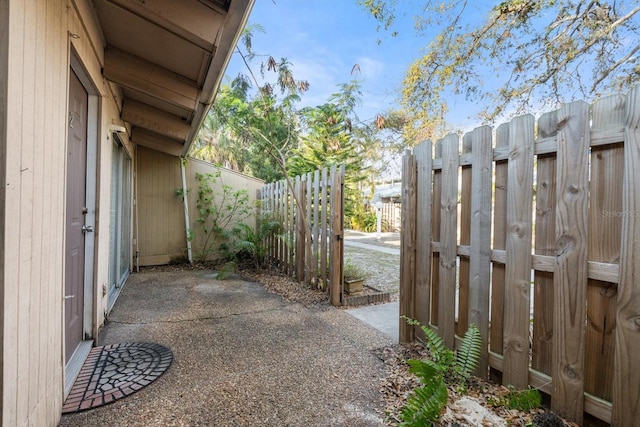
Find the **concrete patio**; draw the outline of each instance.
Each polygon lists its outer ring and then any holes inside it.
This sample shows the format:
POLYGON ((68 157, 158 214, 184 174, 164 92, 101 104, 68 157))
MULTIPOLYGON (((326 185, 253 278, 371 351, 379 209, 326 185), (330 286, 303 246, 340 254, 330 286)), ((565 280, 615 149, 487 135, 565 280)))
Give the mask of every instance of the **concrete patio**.
POLYGON ((384 365, 373 350, 393 343, 393 339, 339 309, 327 306, 309 308, 283 300, 280 296, 267 293, 261 285, 234 278, 219 282, 210 271, 146 271, 131 276, 99 337, 99 345, 127 342, 154 342, 169 347, 175 359, 167 373, 137 393, 108 405, 88 411, 62 417, 61 426, 161 426, 205 425, 228 426, 366 426, 383 425, 382 402, 378 389, 379 380, 385 376, 384 365))

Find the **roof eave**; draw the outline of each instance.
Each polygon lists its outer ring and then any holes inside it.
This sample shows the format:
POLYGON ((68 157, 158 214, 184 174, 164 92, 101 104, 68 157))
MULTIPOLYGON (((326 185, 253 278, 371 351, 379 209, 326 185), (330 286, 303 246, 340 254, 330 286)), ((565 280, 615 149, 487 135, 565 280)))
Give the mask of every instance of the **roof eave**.
POLYGON ((255 0, 234 0, 230 5, 227 17, 216 52, 225 52, 225 55, 220 55, 214 54, 206 73, 202 88, 190 128, 181 153, 182 158, 187 155, 203 123, 214 100, 235 47, 249 18, 255 0), (232 32, 228 31, 229 28, 234 28, 232 32))

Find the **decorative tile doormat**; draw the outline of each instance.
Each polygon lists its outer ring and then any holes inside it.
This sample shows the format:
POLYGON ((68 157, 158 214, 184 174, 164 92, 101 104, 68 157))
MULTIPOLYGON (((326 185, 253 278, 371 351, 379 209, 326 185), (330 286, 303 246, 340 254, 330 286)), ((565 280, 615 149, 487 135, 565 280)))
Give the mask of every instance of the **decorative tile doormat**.
POLYGON ((153 343, 122 343, 93 348, 83 366, 63 406, 62 413, 71 413, 90 409, 110 403, 132 394, 148 385, 158 378, 168 369, 172 362, 173 355, 170 349, 161 345, 153 343))

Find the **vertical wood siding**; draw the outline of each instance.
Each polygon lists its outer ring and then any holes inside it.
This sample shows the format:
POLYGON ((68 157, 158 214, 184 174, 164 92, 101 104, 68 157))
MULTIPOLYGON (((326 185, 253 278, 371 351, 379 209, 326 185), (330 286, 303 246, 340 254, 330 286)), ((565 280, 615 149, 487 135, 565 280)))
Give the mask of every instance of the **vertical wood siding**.
MULTIPOLYGON (((86 3, 63 0, 18 1, 0 0, 0 115, 0 182, 1 186, 0 237, 1 279, 0 302, 2 306, 1 391, 2 425, 56 425, 60 416, 63 396, 64 356, 63 352, 64 226, 66 160, 67 92, 70 64, 70 46, 72 46, 100 97, 98 132, 98 152, 107 145, 105 124, 118 123, 118 108, 113 99, 102 97, 106 84, 101 77, 102 45, 86 3)), ((102 294, 94 291, 97 308, 93 322, 95 331, 102 321, 102 294)), ((101 244, 98 226, 96 260, 107 258, 108 244, 101 244)), ((95 275, 96 288, 106 281, 107 268, 98 268, 95 275)), ((107 192, 99 197, 107 201, 103 211, 108 212, 108 185, 97 188, 107 192)), ((103 214, 103 229, 108 230, 109 225, 103 214)), ((101 161, 107 165, 111 158, 105 156, 101 161)), ((109 171, 109 167, 104 166, 97 169, 109 171)))
POLYGON ((4 335, 2 355, 3 373, 2 425, 52 425, 57 421, 62 403, 62 324, 63 236, 65 144, 65 117, 67 97, 66 91, 68 70, 67 47, 67 14, 65 1, 30 2, 12 1, 8 6, 9 47, 0 60, 8 63, 6 109, 6 137, 3 141, 5 153, 2 160, 6 171, 3 198, 5 213, 3 224, 4 249, 3 258, 3 327, 4 335))

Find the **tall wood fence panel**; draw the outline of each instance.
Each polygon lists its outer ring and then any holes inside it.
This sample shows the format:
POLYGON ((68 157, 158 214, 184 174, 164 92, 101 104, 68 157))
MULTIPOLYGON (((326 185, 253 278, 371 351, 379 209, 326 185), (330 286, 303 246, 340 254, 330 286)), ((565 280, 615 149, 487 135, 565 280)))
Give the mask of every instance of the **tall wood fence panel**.
POLYGON ((344 197, 343 193, 344 181, 344 166, 334 166, 286 180, 266 184, 259 192, 261 214, 267 214, 278 220, 282 226, 281 232, 267 241, 267 252, 270 262, 300 282, 304 282, 315 289, 328 289, 332 304, 341 305, 343 295, 343 277, 344 197))
MULTIPOLYGON (((433 144, 428 140, 406 153, 403 163, 403 195, 400 288, 400 313, 435 329, 452 348, 471 323, 477 325, 483 338, 482 359, 476 374, 496 379, 519 389, 535 387, 549 394, 553 411, 581 425, 585 411, 615 426, 634 426, 640 418, 640 370, 636 366, 640 352, 640 86, 628 94, 607 97, 592 105, 577 101, 540 117, 537 123, 532 115, 521 116, 497 128, 479 127, 461 138, 452 134, 433 144)), ((400 341, 411 342, 418 331, 401 320, 400 341)))

